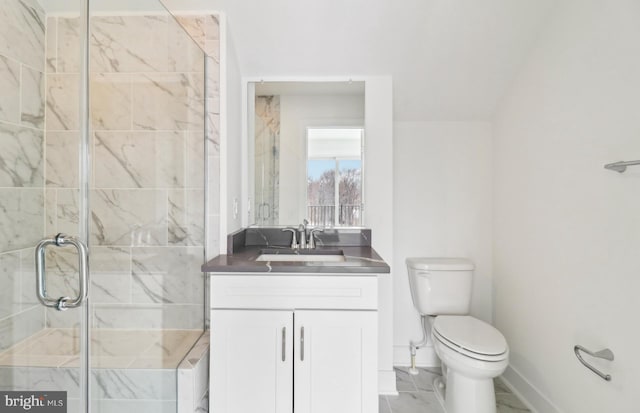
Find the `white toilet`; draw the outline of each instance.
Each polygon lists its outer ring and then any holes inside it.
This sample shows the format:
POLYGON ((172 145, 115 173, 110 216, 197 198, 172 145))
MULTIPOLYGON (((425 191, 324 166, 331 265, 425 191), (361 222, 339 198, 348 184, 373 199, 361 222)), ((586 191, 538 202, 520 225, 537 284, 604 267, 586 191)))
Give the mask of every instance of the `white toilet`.
POLYGON ((469 260, 460 258, 409 258, 406 260, 413 302, 421 316, 427 316, 431 327, 431 335, 436 353, 442 362, 443 378, 437 377, 434 382, 435 393, 447 413, 496 413, 496 406, 493 379, 503 373, 508 365, 508 347, 504 336, 492 326, 469 315, 474 264, 469 260))

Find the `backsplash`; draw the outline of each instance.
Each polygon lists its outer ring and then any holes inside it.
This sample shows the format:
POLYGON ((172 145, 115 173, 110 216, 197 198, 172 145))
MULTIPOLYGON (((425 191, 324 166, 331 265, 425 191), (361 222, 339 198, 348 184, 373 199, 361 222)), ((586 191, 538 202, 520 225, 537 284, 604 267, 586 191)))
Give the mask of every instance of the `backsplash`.
MULTIPOLYGON (((245 246, 270 246, 289 247, 291 244, 291 233, 282 231, 282 227, 274 228, 253 228, 252 227, 237 231, 228 235, 227 240, 228 249, 226 254, 231 255, 236 251, 245 246)), ((321 233, 316 233, 317 246, 371 246, 371 242, 372 236, 371 229, 346 229, 326 229, 321 233)))

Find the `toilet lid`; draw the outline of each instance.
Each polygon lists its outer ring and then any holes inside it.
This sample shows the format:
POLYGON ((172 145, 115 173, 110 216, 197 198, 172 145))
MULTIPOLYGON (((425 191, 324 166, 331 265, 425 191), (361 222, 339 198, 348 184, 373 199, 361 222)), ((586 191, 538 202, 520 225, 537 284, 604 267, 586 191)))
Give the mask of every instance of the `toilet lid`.
POLYGON ((434 322, 433 327, 437 334, 452 344, 470 352, 480 355, 493 356, 504 354, 508 349, 506 341, 503 335, 496 329, 492 326, 482 321, 470 316, 437 316, 434 322))

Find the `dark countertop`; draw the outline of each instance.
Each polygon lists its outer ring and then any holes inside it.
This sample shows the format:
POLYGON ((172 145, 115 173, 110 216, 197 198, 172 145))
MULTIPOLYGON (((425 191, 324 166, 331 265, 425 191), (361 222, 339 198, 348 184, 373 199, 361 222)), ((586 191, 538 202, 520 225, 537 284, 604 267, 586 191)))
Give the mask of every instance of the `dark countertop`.
POLYGON ((314 252, 320 254, 338 250, 342 250, 345 257, 345 262, 327 262, 309 261, 305 262, 279 261, 256 261, 257 257, 267 250, 271 253, 278 251, 287 254, 296 253, 295 251, 285 247, 265 246, 246 246, 238 249, 229 255, 219 255, 202 266, 202 271, 209 273, 231 273, 239 272, 246 273, 290 273, 373 274, 390 273, 390 267, 377 253, 372 247, 368 246, 318 246, 314 252))

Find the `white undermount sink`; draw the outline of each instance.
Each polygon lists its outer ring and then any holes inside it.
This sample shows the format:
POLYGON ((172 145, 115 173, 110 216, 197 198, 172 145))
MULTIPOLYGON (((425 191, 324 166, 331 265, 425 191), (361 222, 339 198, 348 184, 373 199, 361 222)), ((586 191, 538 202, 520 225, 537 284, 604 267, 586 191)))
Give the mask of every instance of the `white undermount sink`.
POLYGON ((345 258, 344 255, 335 255, 315 254, 311 255, 297 254, 262 254, 256 258, 256 261, 287 262, 344 262, 345 258))

